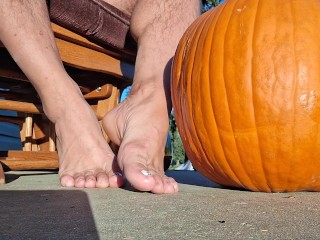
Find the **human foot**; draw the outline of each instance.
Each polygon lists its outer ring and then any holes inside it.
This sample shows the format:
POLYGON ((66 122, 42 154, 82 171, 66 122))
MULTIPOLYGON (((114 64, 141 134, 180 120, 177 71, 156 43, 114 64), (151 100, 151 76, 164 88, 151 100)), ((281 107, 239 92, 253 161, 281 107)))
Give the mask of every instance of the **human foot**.
POLYGON ((164 175, 164 150, 168 132, 168 115, 165 94, 154 89, 150 91, 142 90, 135 90, 133 88, 128 98, 105 116, 103 120, 103 126, 106 132, 112 141, 120 146, 117 158, 120 167, 129 183, 138 190, 143 191, 150 191, 154 193, 173 193, 178 191, 178 185, 175 180, 164 175))
POLYGON ((55 124, 57 139, 57 144, 59 159, 59 173, 61 185, 67 187, 93 188, 120 187, 123 183, 122 177, 117 173, 119 168, 116 165, 115 156, 107 143, 104 139, 95 115, 93 111, 79 94, 74 94, 70 93, 58 104, 63 104, 65 108, 55 117, 54 113, 58 108, 52 111, 52 107, 46 108, 51 110, 47 114, 52 118, 55 124))

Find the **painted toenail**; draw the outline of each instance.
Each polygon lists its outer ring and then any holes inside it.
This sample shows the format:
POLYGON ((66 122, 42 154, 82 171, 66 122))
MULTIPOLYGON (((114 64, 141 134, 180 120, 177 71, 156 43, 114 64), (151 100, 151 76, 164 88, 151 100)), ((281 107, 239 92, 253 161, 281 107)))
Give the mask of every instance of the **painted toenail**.
POLYGON ((123 177, 123 174, 119 172, 115 172, 114 175, 121 177, 123 177))
POLYGON ((145 170, 141 170, 141 173, 145 176, 151 176, 151 173, 149 171, 145 170))

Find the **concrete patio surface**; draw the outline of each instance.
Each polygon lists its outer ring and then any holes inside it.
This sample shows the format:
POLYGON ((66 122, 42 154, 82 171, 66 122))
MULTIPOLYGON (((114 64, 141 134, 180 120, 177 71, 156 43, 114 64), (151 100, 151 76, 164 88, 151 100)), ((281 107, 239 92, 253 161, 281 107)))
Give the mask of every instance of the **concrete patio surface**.
POLYGON ((180 192, 172 195, 158 195, 137 192, 130 189, 76 189, 60 188, 58 181, 58 175, 54 172, 6 172, 7 184, 0 186, 0 240, 15 239, 143 239, 320 239, 320 193, 305 192, 291 193, 258 193, 240 190, 224 189, 202 177, 199 173, 191 171, 169 171, 168 175, 175 177, 180 184, 180 192))

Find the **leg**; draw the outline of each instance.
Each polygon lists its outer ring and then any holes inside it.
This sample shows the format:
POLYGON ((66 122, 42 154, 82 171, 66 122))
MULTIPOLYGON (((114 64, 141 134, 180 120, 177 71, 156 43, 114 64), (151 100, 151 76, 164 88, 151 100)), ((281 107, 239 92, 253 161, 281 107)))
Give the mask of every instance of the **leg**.
POLYGON ((168 109, 171 109, 170 94, 170 82, 171 60, 175 52, 178 43, 185 30, 200 13, 200 2, 197 0, 173 0, 169 1, 157 0, 137 0, 132 12, 131 25, 131 32, 137 41, 138 45, 138 52, 136 64, 134 80, 131 92, 127 99, 116 108, 107 114, 104 119, 104 128, 112 140, 116 143, 120 145, 118 156, 118 162, 126 177, 131 184, 136 188, 143 191, 151 191, 155 193, 170 193, 178 191, 178 185, 174 180, 164 175, 163 166, 164 151, 168 130, 168 109))
POLYGON ((38 1, 26 0, 22 1, 16 0, 0 1, 0 39, 9 51, 14 59, 29 79, 36 89, 42 101, 45 113, 54 124, 56 129, 58 150, 60 167, 59 172, 62 186, 91 187, 116 187, 122 184, 120 178, 114 174, 113 167, 114 159, 114 155, 108 145, 104 140, 98 123, 94 113, 84 100, 77 86, 65 71, 59 56, 52 32, 45 2, 44 0, 38 1))

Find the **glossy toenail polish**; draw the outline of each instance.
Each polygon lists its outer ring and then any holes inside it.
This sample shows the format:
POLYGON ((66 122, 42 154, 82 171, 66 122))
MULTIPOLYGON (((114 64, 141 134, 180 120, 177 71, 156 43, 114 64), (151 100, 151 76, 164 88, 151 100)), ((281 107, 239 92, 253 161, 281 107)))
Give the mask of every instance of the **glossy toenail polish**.
POLYGON ((123 177, 123 174, 119 172, 115 172, 115 175, 121 177, 123 177))
POLYGON ((142 169, 141 172, 144 176, 151 176, 151 173, 149 171, 142 169))

